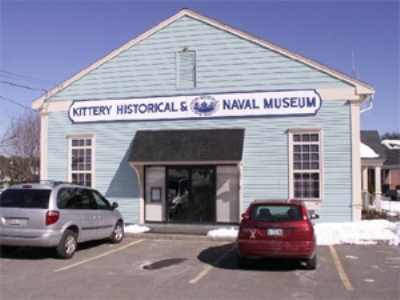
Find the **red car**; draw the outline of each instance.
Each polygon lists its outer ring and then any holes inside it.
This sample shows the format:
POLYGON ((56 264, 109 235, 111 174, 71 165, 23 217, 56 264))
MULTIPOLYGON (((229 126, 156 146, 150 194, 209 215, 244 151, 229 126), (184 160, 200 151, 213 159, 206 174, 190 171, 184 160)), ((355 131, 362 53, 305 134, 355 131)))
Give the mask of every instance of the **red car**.
POLYGON ((306 207, 302 201, 296 200, 256 200, 250 204, 246 211, 242 216, 237 238, 237 266, 241 268, 245 267, 250 259, 255 258, 278 258, 302 260, 306 262, 307 269, 314 270, 317 264, 317 253, 316 237, 311 219, 320 218, 317 214, 310 215, 306 207))

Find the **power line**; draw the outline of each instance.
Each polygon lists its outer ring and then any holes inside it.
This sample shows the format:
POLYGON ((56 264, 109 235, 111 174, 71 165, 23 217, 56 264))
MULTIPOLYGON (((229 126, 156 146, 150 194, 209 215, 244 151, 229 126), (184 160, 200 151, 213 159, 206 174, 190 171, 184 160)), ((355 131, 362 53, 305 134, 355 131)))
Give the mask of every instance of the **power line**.
POLYGON ((31 111, 37 111, 33 109, 23 105, 19 103, 14 101, 14 100, 7 98, 4 97, 0 95, 0 99, 1 98, 14 104, 23 108, 27 109, 31 111))
MULTIPOLYGON (((9 74, 8 77, 11 75, 12 76, 19 77, 24 79, 28 81, 32 81, 34 82, 46 84, 51 85, 58 85, 58 84, 47 80, 35 78, 33 77, 22 75, 15 73, 3 70, 0 70, 0 74, 1 73, 9 74)), ((8 76, 6 75, 0 75, 3 76, 8 76)))
POLYGON ((8 84, 14 86, 23 88, 31 90, 34 90, 47 92, 47 90, 39 88, 36 88, 24 85, 18 84, 12 82, 0 80, 0 83, 8 84))

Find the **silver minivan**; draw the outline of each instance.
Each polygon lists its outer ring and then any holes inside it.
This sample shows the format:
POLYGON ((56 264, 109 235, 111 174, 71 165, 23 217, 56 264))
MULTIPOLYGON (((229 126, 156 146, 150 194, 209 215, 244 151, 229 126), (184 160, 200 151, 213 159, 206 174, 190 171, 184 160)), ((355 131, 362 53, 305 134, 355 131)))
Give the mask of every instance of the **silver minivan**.
POLYGON ((78 243, 95 240, 108 239, 113 243, 120 243, 124 237, 124 222, 121 214, 117 209, 118 205, 115 201, 112 205, 102 194, 93 188, 69 183, 47 181, 38 183, 27 183, 10 186, 0 194, 0 244, 2 253, 9 253, 20 247, 50 247, 55 249, 57 254, 61 258, 70 258, 74 255, 78 243))

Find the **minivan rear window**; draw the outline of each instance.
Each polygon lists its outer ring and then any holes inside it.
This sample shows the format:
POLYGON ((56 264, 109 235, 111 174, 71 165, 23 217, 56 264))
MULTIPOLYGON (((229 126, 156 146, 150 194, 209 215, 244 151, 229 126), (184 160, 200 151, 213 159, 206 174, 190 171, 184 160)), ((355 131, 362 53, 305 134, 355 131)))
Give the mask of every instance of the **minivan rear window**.
POLYGON ((48 208, 51 190, 43 189, 7 189, 0 194, 0 207, 26 208, 33 208, 44 209, 48 208))
POLYGON ((280 222, 283 221, 298 221, 303 219, 302 216, 300 206, 286 205, 255 205, 252 210, 250 217, 251 220, 262 221, 280 222))

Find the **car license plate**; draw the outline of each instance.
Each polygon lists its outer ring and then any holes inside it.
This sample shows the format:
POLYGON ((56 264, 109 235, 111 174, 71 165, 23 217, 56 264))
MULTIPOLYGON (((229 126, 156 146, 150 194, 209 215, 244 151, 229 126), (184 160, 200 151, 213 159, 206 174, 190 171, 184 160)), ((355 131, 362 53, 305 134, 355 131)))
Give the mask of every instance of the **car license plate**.
POLYGON ((19 219, 10 219, 9 222, 10 225, 21 225, 21 220, 19 219))
POLYGON ((268 229, 267 234, 270 236, 282 236, 283 234, 283 229, 268 229))

